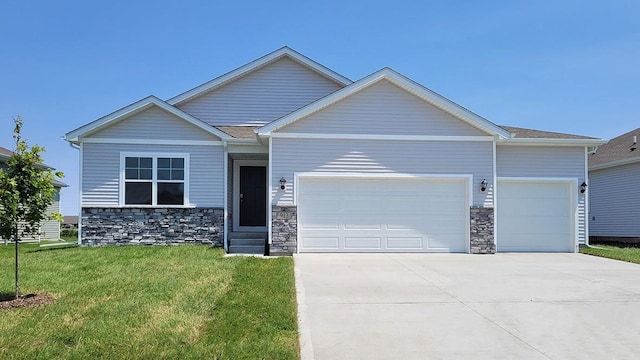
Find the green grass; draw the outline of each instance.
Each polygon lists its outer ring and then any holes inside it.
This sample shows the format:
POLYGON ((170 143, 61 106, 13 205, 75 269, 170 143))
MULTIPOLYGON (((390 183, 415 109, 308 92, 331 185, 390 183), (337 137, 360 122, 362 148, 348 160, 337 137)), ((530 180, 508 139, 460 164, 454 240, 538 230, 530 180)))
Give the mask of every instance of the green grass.
POLYGON ((628 247, 618 247, 606 245, 592 245, 596 247, 581 247, 580 250, 581 253, 586 254, 630 262, 640 264, 640 248, 628 247))
MULTIPOLYGON (((70 248, 43 250, 36 245, 21 245, 21 294, 46 292, 57 299, 55 303, 35 308, 0 310, 0 359, 7 359, 217 359, 299 359, 292 258, 266 259, 238 257, 223 258, 221 250, 202 246, 70 248)), ((0 246, 0 293, 13 293, 13 246, 0 246)))

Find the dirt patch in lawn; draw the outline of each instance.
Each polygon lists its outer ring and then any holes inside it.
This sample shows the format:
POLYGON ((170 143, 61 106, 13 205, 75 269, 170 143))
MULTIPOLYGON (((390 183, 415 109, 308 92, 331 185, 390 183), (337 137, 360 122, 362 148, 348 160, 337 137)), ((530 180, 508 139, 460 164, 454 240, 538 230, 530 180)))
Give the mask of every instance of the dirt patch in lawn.
POLYGON ((56 300, 48 294, 29 294, 21 296, 16 299, 13 294, 0 294, 0 311, 5 310, 17 308, 28 308, 35 307, 52 303, 56 300))

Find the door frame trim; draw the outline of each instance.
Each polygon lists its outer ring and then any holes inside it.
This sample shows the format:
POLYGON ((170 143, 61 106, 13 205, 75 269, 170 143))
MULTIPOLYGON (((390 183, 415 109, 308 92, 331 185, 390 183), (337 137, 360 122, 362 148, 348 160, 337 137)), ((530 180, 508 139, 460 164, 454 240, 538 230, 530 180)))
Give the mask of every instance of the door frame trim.
MULTIPOLYGON (((233 160, 233 171, 233 231, 258 232, 268 232, 268 216, 265 218, 265 226, 239 226, 240 204, 240 194, 239 190, 240 170, 240 166, 265 166, 267 177, 269 172, 268 160, 233 160)), ((268 206, 268 201, 269 195, 267 191, 267 201, 265 206, 268 206)), ((269 178, 265 179, 266 185, 269 183, 269 178)), ((266 214, 268 215, 269 211, 267 207, 266 214)))

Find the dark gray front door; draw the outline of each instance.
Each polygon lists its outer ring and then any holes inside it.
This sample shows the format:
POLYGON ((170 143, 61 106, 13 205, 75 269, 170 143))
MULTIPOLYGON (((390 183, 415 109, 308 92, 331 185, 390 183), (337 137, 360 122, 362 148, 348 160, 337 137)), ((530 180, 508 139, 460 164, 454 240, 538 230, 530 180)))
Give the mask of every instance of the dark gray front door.
POLYGON ((239 226, 266 226, 266 212, 267 208, 266 187, 266 167, 262 166, 240 166, 239 170, 240 174, 239 184, 240 188, 240 197, 239 226))

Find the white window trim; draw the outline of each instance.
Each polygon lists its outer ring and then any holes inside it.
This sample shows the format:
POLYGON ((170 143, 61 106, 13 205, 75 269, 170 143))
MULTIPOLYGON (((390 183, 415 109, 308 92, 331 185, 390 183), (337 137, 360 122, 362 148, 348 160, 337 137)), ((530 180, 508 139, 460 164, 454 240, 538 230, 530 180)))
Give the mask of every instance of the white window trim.
POLYGON ((120 152, 119 196, 119 206, 129 208, 182 208, 193 207, 190 203, 189 191, 190 185, 190 153, 158 152, 120 152), (125 204, 125 157, 151 157, 153 165, 152 178, 150 181, 152 182, 152 205, 147 205, 125 204), (184 205, 157 205, 157 185, 158 181, 157 176, 157 159, 161 157, 180 158, 184 159, 184 205))

